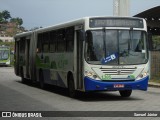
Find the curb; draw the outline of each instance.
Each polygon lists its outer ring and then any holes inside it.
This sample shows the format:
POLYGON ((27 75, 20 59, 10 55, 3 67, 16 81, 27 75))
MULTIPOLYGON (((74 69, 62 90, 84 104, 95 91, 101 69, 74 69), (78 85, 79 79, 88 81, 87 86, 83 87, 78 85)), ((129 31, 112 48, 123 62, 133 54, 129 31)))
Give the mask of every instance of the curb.
POLYGON ((160 84, 154 83, 148 83, 148 85, 149 87, 160 88, 160 84))

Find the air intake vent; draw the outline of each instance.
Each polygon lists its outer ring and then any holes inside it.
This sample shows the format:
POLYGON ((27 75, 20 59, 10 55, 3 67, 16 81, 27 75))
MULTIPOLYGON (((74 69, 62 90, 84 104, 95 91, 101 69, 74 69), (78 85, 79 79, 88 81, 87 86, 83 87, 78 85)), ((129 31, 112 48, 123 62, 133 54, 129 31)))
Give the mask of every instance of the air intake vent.
POLYGON ((136 69, 137 68, 100 68, 101 72, 108 75, 126 75, 133 74, 136 69))

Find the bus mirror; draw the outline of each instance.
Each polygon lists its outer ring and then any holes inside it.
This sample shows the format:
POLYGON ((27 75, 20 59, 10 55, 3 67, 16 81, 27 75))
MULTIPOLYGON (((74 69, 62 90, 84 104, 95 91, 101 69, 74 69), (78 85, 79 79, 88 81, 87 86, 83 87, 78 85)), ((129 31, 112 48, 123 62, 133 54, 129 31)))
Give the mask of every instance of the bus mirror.
POLYGON ((151 33, 148 33, 148 43, 149 51, 152 51, 153 50, 153 46, 152 35, 151 33))

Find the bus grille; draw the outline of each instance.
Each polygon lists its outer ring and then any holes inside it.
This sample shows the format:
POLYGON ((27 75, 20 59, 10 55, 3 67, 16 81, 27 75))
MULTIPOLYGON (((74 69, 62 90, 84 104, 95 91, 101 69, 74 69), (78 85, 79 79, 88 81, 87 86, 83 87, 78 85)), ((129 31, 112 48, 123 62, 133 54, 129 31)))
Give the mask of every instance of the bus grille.
POLYGON ((110 75, 124 75, 133 74, 136 69, 137 68, 114 68, 116 69, 112 68, 100 68, 102 73, 110 75))

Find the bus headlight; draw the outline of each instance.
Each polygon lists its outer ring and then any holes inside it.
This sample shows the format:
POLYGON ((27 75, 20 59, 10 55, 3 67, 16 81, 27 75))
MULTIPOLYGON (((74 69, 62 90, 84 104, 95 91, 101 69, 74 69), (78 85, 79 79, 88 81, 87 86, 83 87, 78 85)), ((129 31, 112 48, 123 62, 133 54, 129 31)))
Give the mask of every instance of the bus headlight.
POLYGON ((84 76, 86 76, 93 79, 98 80, 100 80, 98 76, 93 72, 89 71, 86 70, 84 74, 86 75, 84 76))
POLYGON ((139 80, 147 76, 149 74, 146 72, 142 72, 137 78, 136 80, 139 80))

